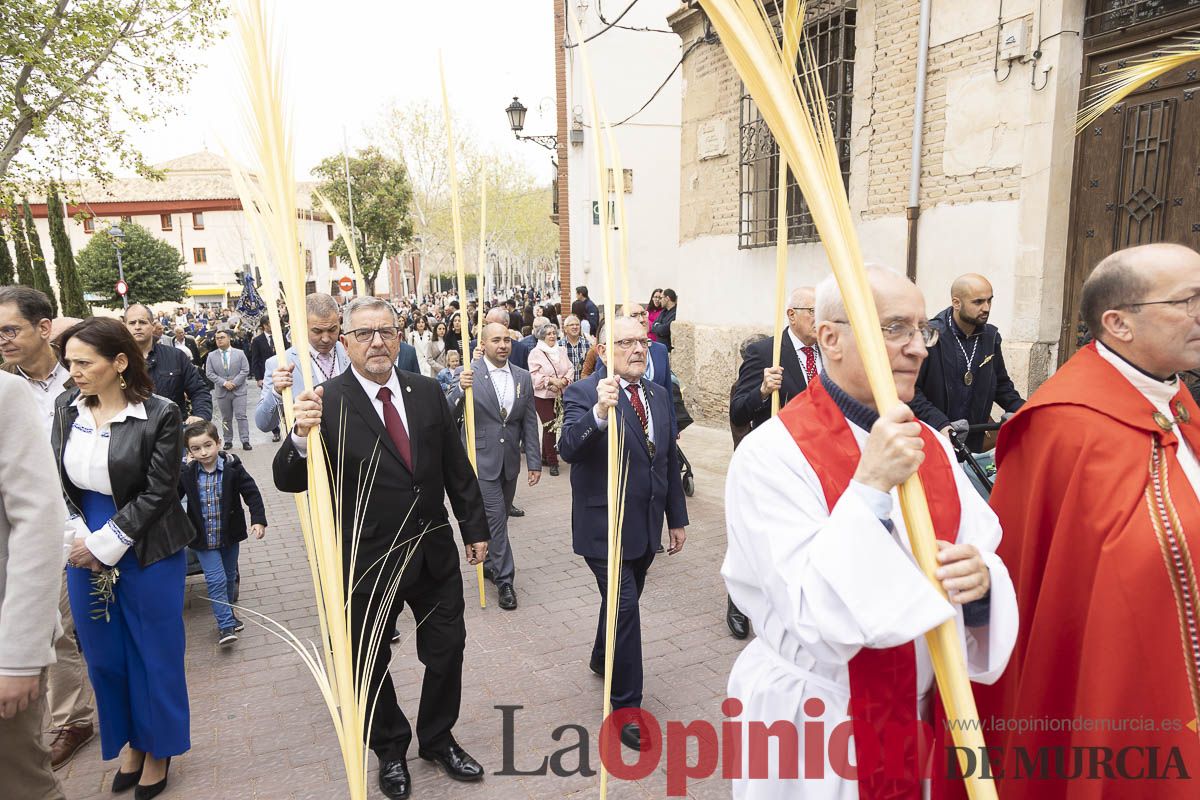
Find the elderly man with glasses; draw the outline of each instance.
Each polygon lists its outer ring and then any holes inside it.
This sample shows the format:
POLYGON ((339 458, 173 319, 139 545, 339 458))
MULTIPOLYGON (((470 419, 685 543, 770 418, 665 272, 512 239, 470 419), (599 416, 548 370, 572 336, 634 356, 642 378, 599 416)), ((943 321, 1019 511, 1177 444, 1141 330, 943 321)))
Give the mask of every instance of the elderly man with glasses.
POLYGON ((295 427, 273 460, 276 488, 292 493, 307 491, 308 434, 318 428, 330 462, 330 475, 341 476, 338 507, 344 532, 343 559, 356 564, 353 586, 346 586, 356 663, 365 663, 364 653, 375 653, 369 676, 369 697, 373 710, 368 744, 380 760, 378 782, 386 798, 407 798, 412 790, 406 755, 414 733, 399 705, 388 669, 392 654, 390 637, 400 610, 407 604, 416 619, 416 652, 425 670, 416 728, 420 757, 441 766, 455 780, 480 781, 484 770, 455 740, 452 730, 460 711, 465 640, 463 583, 445 501, 448 497, 458 522, 466 560, 473 566, 487 558, 489 531, 480 487, 463 446, 451 410, 436 380, 397 369, 395 363, 401 334, 393 307, 378 298, 358 297, 346 305, 341 340, 352 365, 347 371, 297 396, 294 408, 295 427))
MULTIPOLYGON (((1016 729, 990 732, 987 744, 1010 757, 1002 766, 1011 777, 1014 752, 1119 752, 1144 754, 1103 781, 1105 797, 1146 796, 1141 780, 1147 757, 1171 757, 1179 766, 1200 764, 1200 739, 1195 736, 1198 670, 1195 560, 1200 540, 1200 410, 1177 374, 1200 367, 1200 253, 1179 244, 1154 244, 1121 250, 1101 261, 1082 286, 1081 316, 1096 340, 1078 351, 1033 393, 1027 404, 1001 430, 996 453, 999 470, 991 500, 1005 531, 999 554, 1011 565, 1022 616, 1013 663, 979 710, 986 719, 1178 720, 1172 724, 1016 729)), ((1026 780, 1006 779, 999 789, 1002 797, 1075 798, 1087 794, 1060 772, 1045 780, 1026 772, 1026 780)), ((1191 798, 1196 794, 1193 780, 1155 780, 1155 800, 1191 798)))
MULTIPOLYGON (((669 531, 669 554, 674 555, 683 548, 688 519, 675 440, 677 433, 669 391, 645 378, 650 343, 644 323, 628 316, 613 319, 614 352, 609 359, 604 341, 599 344, 599 354, 612 365, 612 377, 595 374, 568 386, 563 396, 564 414, 558 454, 571 465, 573 548, 595 574, 601 597, 597 634, 588 661, 592 671, 603 677, 605 660, 605 631, 608 563, 607 515, 608 455, 605 432, 610 424, 620 425, 623 435, 621 463, 626 471, 622 533, 622 560, 611 694, 613 710, 640 708, 643 695, 639 600, 648 570, 661 543, 664 520, 669 531)), ((635 710, 625 713, 635 715, 621 726, 620 740, 633 750, 646 750, 663 744, 650 741, 651 731, 638 723, 635 710)))
POLYGON ((729 544, 721 571, 732 598, 752 621, 759 635, 741 652, 730 675, 727 696, 738 699, 737 723, 800 732, 778 748, 750 747, 732 788, 734 798, 922 797, 923 779, 946 776, 946 753, 939 751, 931 770, 917 742, 927 742, 934 722, 933 669, 923 634, 952 620, 965 640, 970 678, 991 683, 1001 675, 1012 649, 1017 627, 1016 599, 1003 562, 994 554, 1002 533, 995 516, 956 464, 949 442, 916 420, 908 405, 920 366, 937 334, 927 324, 924 300, 918 288, 902 275, 876 266, 867 271, 899 400, 892 408, 876 408, 856 339, 832 276, 817 288, 815 306, 824 370, 799 397, 743 441, 731 460, 725 489, 729 544), (939 587, 932 584, 912 558, 896 488, 915 473, 921 475, 938 537, 939 587), (809 764, 797 775, 800 754, 823 754, 824 780, 813 780, 815 768, 809 764), (843 732, 854 733, 856 772, 849 771, 843 732))

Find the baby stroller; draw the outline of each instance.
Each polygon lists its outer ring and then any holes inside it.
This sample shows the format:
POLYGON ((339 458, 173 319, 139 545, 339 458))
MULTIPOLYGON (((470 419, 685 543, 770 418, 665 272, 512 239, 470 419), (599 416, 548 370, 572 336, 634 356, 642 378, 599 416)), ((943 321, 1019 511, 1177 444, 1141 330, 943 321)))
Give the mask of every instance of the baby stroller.
MULTIPOLYGON (((951 430, 950 439, 957 457, 972 484, 985 501, 989 499, 996 472, 994 449, 982 453, 971 453, 966 444, 966 436, 960 436, 951 430)), ((1001 423, 986 423, 969 426, 967 435, 978 432, 996 431, 1001 427, 1001 423)))
MULTIPOLYGON (((678 431, 681 432, 694 422, 687 410, 683 400, 681 386, 677 376, 671 372, 671 391, 678 431)), ((694 497, 695 487, 694 475, 691 465, 676 441, 676 448, 680 467, 682 484, 686 497, 694 497)))

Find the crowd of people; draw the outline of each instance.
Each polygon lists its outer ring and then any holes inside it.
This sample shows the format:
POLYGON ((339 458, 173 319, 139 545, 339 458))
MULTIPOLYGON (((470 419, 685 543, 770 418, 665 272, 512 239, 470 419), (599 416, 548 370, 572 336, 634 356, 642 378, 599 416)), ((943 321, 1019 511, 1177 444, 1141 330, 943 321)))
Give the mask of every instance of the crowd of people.
MULTIPOLYGON (((519 608, 518 553, 508 532, 519 481, 532 488, 570 464, 572 548, 597 579, 597 631, 587 661, 598 676, 611 669, 611 699, 624 746, 639 752, 663 746, 638 714, 644 694, 639 602, 656 557, 682 552, 690 523, 677 443, 682 410, 669 359, 678 295, 666 288, 604 320, 584 285, 562 318, 556 300, 526 292, 487 301, 481 326, 476 302, 448 295, 391 303, 375 298, 306 297, 307 331, 287 329, 280 359, 268 326, 251 338, 237 313, 159 315, 137 304, 121 319, 53 320, 45 295, 24 287, 0 287, 0 423, 18 461, 0 460, 0 614, 0 761, 21 771, 19 797, 61 797, 53 773, 100 730, 102 758, 122 760, 111 787, 144 800, 166 790, 171 760, 191 747, 182 615, 188 549, 201 562, 220 644, 236 643, 240 544, 268 530, 261 490, 232 449, 233 431, 250 450, 245 388, 252 379, 262 387, 253 425, 278 441, 271 481, 283 493, 308 490, 308 447, 320 435, 334 475, 373 475, 369 486, 334 482, 347 536, 344 555, 364 567, 347 588, 356 662, 372 664, 365 678, 373 705, 368 745, 379 759, 378 784, 388 798, 410 797, 409 746, 458 781, 481 781, 485 769, 455 740, 467 630, 453 515, 468 565, 481 565, 504 612, 519 608), (415 730, 398 702, 389 672, 398 615, 406 605, 418 620, 415 647, 425 672, 415 730), (625 481, 619 597, 608 597, 607 429, 619 424, 625 481), (607 603, 619 603, 614 652, 605 652, 607 603), (48 751, 39 734, 47 713, 57 732, 48 751), (84 671, 95 689, 95 711, 85 704, 84 671), (474 443, 462 425, 470 401, 474 443)), ((751 738, 730 787, 738 798, 943 795, 950 771, 919 730, 940 718, 926 633, 947 622, 956 626, 999 764, 1036 760, 1046 748, 1162 749, 1161 768, 1200 763, 1200 739, 1180 732, 1200 714, 1194 549, 1200 546, 1200 408, 1180 376, 1200 368, 1200 254, 1176 244, 1119 250, 1098 265, 1083 286, 1083 317, 1094 338, 1026 400, 1007 372, 987 277, 965 273, 948 286, 949 306, 931 315, 916 284, 883 266, 866 268, 900 404, 878 408, 834 278, 790 293, 786 329, 742 343, 742 365, 729 390, 729 421, 736 445, 725 486, 727 626, 738 640, 757 634, 738 656, 729 681, 730 717, 740 725, 786 723, 805 733, 758 753, 751 738), (915 564, 897 488, 915 474, 922 480, 937 541, 936 585, 915 564), (986 720, 1139 719, 1180 722, 1179 727, 988 727, 986 720), (990 498, 956 462, 993 447, 998 468, 990 498), (853 774, 839 767, 836 748, 804 740, 849 727, 858 754, 853 774), (817 752, 823 777, 798 774, 802 751, 806 770, 817 752)), ((1135 779, 1109 770, 1101 784, 1045 773, 1011 789, 1023 798, 1092 797, 1098 784, 1140 797, 1135 779)), ((1182 767, 1155 783, 1154 797, 1193 796, 1182 767)))

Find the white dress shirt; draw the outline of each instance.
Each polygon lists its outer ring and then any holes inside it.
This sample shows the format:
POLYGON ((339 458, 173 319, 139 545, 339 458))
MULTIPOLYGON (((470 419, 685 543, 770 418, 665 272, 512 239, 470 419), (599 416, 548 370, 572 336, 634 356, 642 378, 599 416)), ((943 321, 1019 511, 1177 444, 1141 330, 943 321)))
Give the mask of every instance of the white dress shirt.
POLYGON ((501 366, 494 365, 485 355, 484 361, 488 369, 488 376, 491 381, 501 407, 507 415, 512 409, 515 398, 515 382, 507 361, 501 366))
MULTIPOLYGON (((796 352, 802 371, 805 370, 806 356, 802 349, 807 346, 801 341, 789 327, 787 330, 788 336, 796 352)), ((819 349, 815 344, 811 346, 815 356, 816 372, 814 376, 820 374, 822 370, 822 357, 819 349)), ((807 373, 805 373, 807 384, 807 373)))
MULTIPOLYGON (((647 423, 646 430, 648 441, 655 443, 653 419, 646 388, 648 383, 640 380, 639 395, 646 413, 647 423)), ((618 377, 621 393, 632 403, 628 389, 631 383, 623 378, 618 377)), ((593 409, 594 418, 600 431, 607 430, 608 419, 599 417, 593 409)))
MULTIPOLYGON (((383 401, 378 398, 378 393, 380 389, 385 387, 391 390, 392 395, 391 400, 401 419, 406 431, 412 433, 407 418, 403 394, 395 369, 391 371, 388 382, 382 385, 361 375, 356 368, 351 367, 350 371, 360 384, 369 399, 379 418, 386 426, 383 401)), ((301 457, 307 457, 307 438, 299 436, 293 431, 291 435, 291 440, 301 457)))
POLYGON ((45 425, 45 431, 48 439, 51 434, 55 410, 55 402, 57 398, 65 389, 65 384, 69 381, 70 377, 68 370, 60 364, 56 362, 54 369, 44 381, 34 378, 18 367, 18 373, 26 382, 31 389, 45 425))
MULTIPOLYGON (((82 394, 72 403, 78 410, 78 416, 67 438, 63 452, 63 466, 67 477, 77 488, 111 496, 112 492, 108 454, 112 426, 131 418, 148 419, 143 403, 128 404, 103 426, 97 426, 91 409, 84 403, 82 394)), ((86 546, 99 561, 109 566, 116 564, 134 542, 116 525, 110 521, 96 531, 91 531, 83 517, 74 514, 68 521, 68 527, 73 530, 75 539, 83 539, 86 546)))

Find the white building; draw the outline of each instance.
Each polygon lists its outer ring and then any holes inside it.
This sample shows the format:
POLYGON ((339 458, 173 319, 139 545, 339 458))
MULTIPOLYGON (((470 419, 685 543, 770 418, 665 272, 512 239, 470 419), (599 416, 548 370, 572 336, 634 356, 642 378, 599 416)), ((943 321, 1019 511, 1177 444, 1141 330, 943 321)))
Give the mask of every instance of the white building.
MULTIPOLYGON (((586 44, 599 111, 607 118, 622 162, 629 263, 630 300, 646 302, 654 288, 663 288, 675 276, 679 249, 680 137, 682 71, 678 68, 682 49, 679 37, 668 33, 667 17, 680 6, 678 0, 642 0, 620 19, 619 27, 608 27, 627 4, 569 3, 580 20, 585 37, 597 36, 586 44)), ((570 198, 571 278, 573 285, 587 284, 592 298, 601 303, 605 298, 600 246, 599 204, 609 188, 598 184, 592 151, 600 131, 588 111, 587 87, 578 47, 567 48, 567 80, 571 129, 569 194, 570 198)), ((616 235, 611 236, 614 270, 619 269, 616 235)), ((576 39, 568 26, 568 42, 573 45, 576 39)))
MULTIPOLYGON (((246 220, 225 159, 206 150, 156 165, 166 175, 161 182, 136 177, 115 180, 105 187, 88 183, 66 187, 72 200, 67 209, 67 228, 74 253, 88 245, 94 232, 124 222, 135 222, 180 251, 192 280, 187 299, 197 308, 203 305, 224 305, 241 293, 235 273, 249 266, 257 268, 246 220)), ((337 233, 323 212, 313 212, 310 196, 312 183, 298 184, 299 226, 311 290, 331 291, 330 284, 352 273, 348 264, 333 259, 330 249, 337 233)), ((31 206, 53 281, 56 285, 45 204, 31 206)))

